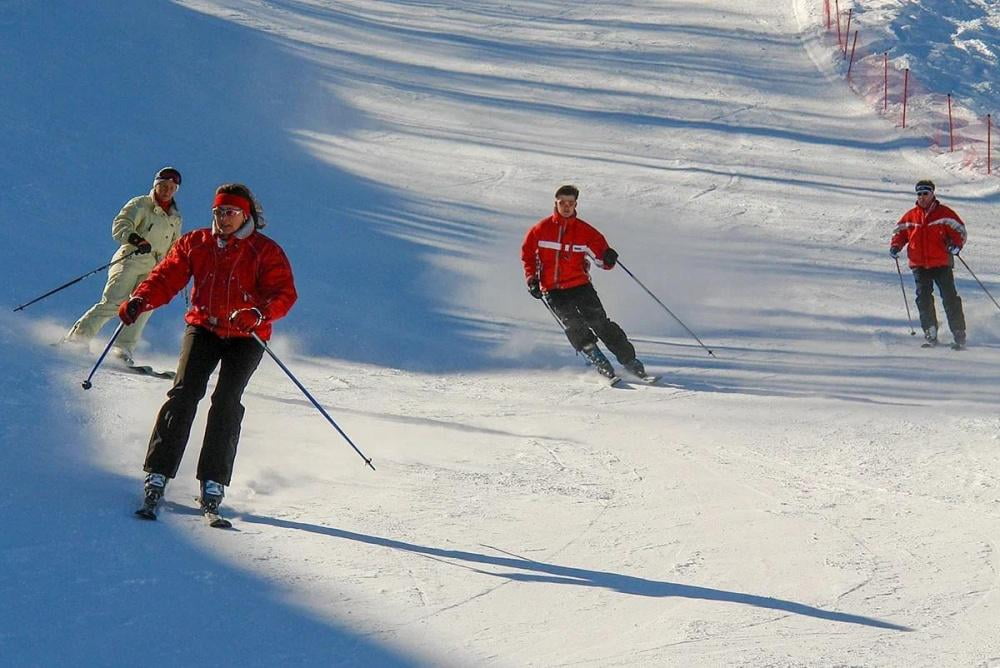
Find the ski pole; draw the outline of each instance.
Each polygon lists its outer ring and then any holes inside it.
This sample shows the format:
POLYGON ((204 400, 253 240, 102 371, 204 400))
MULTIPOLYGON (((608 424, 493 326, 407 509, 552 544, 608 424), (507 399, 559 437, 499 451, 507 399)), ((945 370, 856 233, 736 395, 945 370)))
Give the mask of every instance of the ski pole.
POLYGON ((541 300, 545 306, 548 311, 556 321, 564 332, 566 331, 566 325, 562 321, 557 315, 548 302, 547 298, 544 294, 541 300))
POLYGON ((914 329, 911 314, 905 292, 904 284, 899 262, 897 257, 895 261, 899 277, 902 294, 907 314, 908 320, 911 330, 911 336, 915 335, 916 333, 914 329))
POLYGON ((138 250, 134 250, 121 258, 108 263, 82 275, 36 298, 13 309, 14 313, 25 308, 80 281, 113 265, 123 261, 135 254, 138 250))
POLYGON ((1000 306, 987 289, 984 285, 978 278, 971 268, 960 255, 956 255, 965 267, 973 277, 979 285, 996 306, 1000 310, 1000 306))
POLYGON ((616 263, 648 294, 696 340, 702 348, 706 350, 710 356, 715 357, 713 351, 706 346, 693 331, 689 328, 658 298, 625 266, 619 261, 616 263))
MULTIPOLYGON (((564 334, 567 330, 566 325, 562 321, 555 312, 549 303, 547 297, 543 293, 543 297, 541 299, 546 308, 556 321, 564 332, 564 334)), ((576 350, 576 355, 580 355, 582 351, 576 350)))
POLYGON ((327 420, 359 455, 372 470, 375 470, 371 459, 365 456, 362 452, 317 401, 282 362, 277 356, 257 334, 253 331, 252 336, 263 348, 266 353, 270 356, 327 420))
POLYGON ((86 380, 81 383, 84 390, 89 390, 92 386, 91 380, 94 375, 125 326, 124 322, 120 322, 107 344, 104 350, 98 359, 86 380))

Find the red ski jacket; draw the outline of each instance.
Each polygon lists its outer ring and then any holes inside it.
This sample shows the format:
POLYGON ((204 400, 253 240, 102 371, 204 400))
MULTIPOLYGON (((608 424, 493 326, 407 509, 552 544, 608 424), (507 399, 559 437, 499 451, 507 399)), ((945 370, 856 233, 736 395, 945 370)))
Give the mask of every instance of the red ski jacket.
POLYGON ((905 213, 897 224, 890 242, 891 247, 901 248, 906 246, 910 268, 935 268, 953 265, 953 259, 947 248, 950 244, 962 249, 967 237, 964 223, 955 212, 935 199, 926 210, 916 206, 905 213))
POLYGON ((585 221, 576 217, 566 218, 554 213, 535 224, 528 232, 522 244, 521 256, 526 279, 538 278, 542 291, 573 288, 590 282, 589 265, 591 260, 607 270, 602 259, 609 246, 603 235, 585 221))
POLYGON ((138 286, 131 296, 145 299, 149 308, 156 308, 169 302, 193 278, 191 305, 184 319, 189 324, 206 328, 221 337, 249 337, 250 333, 237 330, 230 325, 229 316, 237 309, 257 307, 266 319, 255 331, 263 341, 271 337, 271 322, 286 315, 297 298, 291 267, 284 253, 278 244, 253 228, 251 224, 249 233, 241 238, 240 231, 224 239, 213 234, 210 228, 199 229, 184 235, 175 243, 166 256, 138 286))

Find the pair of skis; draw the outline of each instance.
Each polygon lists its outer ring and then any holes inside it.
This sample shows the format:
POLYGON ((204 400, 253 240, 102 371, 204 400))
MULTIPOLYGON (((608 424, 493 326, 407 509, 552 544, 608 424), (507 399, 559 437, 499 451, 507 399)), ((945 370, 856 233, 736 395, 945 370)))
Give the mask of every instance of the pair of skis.
MULTIPOLYGON (((610 387, 616 387, 623 381, 623 377, 613 372, 613 375, 607 375, 599 369, 595 367, 595 369, 602 378, 607 382, 610 387)), ((655 385, 661 377, 648 374, 644 376, 633 375, 634 379, 648 385, 655 385)))
MULTIPOLYGON (((224 529, 232 528, 232 522, 224 517, 219 512, 214 512, 202 506, 201 510, 203 515, 210 527, 224 529)), ((141 519, 153 521, 157 520, 158 502, 144 501, 141 507, 135 511, 135 515, 141 519)), ((194 499, 200 503, 200 499, 194 499)))
MULTIPOLYGON (((949 345, 950 349, 957 351, 962 351, 966 349, 966 345, 957 342, 953 342, 953 343, 949 345)), ((926 348, 926 349, 938 347, 938 342, 925 341, 921 346, 921 348, 926 348)))
POLYGON ((126 371, 140 375, 144 375, 157 378, 169 380, 173 380, 176 376, 176 372, 171 370, 159 370, 147 365, 137 364, 130 359, 123 359, 122 362, 126 371))

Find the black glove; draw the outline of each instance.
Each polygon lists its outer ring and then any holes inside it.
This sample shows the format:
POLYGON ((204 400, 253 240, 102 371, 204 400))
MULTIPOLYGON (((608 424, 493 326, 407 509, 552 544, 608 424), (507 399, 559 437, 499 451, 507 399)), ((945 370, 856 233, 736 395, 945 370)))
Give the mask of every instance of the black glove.
POLYGON ((948 252, 952 255, 958 255, 961 251, 961 247, 954 244, 948 244, 947 248, 948 252))
POLYGON ((533 298, 538 299, 542 299, 542 291, 540 287, 539 280, 536 278, 530 278, 527 283, 527 288, 529 293, 533 298))
POLYGON ((901 252, 901 248, 893 246, 894 247, 890 247, 889 252, 890 256, 894 259, 898 259, 899 253, 901 252))
POLYGON ((607 269, 610 269, 614 267, 617 261, 618 257, 618 253, 614 249, 609 247, 605 252, 602 259, 604 264, 607 269))
POLYGON ((128 238, 128 243, 136 247, 136 253, 141 255, 150 253, 152 249, 151 244, 137 233, 133 231, 128 238))

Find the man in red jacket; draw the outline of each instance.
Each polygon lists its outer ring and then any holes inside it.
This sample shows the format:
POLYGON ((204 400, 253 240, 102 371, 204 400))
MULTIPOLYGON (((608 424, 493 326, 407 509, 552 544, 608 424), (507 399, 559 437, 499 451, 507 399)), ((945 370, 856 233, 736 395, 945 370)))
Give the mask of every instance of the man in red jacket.
POLYGON ((924 348, 938 345, 938 324, 933 295, 933 284, 937 284, 954 342, 952 347, 958 350, 964 348, 966 343, 966 326, 961 299, 957 293, 953 274, 954 258, 964 246, 967 237, 964 223, 952 209, 942 204, 935 196, 935 184, 929 180, 920 180, 915 187, 917 197, 916 206, 904 214, 897 224, 890 242, 890 255, 895 259, 906 245, 909 265, 913 273, 916 287, 916 303, 925 337, 924 348))
POLYGON ((176 476, 200 399, 204 397, 210 375, 221 362, 217 384, 213 393, 196 476, 201 482, 201 502, 204 513, 217 515, 225 487, 230 484, 243 415, 242 394, 265 351, 252 334, 266 341, 271 337, 271 323, 287 314, 297 298, 291 267, 280 245, 258 231, 264 224, 251 191, 243 184, 225 184, 217 189, 212 208, 213 227, 196 230, 181 237, 165 257, 119 308, 119 317, 127 325, 135 321, 139 315, 169 302, 192 279, 193 286, 175 381, 159 413, 150 440, 144 466, 146 472, 144 505, 137 513, 154 520, 156 506, 163 495, 167 481, 176 476))
POLYGON ((544 299, 562 323, 571 345, 585 356, 605 377, 615 377, 614 368, 597 345, 599 338, 628 371, 641 378, 647 378, 642 362, 637 359, 634 347, 620 326, 609 319, 590 279, 589 268, 592 261, 608 271, 614 267, 618 256, 601 233, 575 214, 580 190, 571 185, 563 185, 555 192, 554 214, 541 220, 529 230, 522 244, 521 256, 529 293, 536 299, 544 299))

